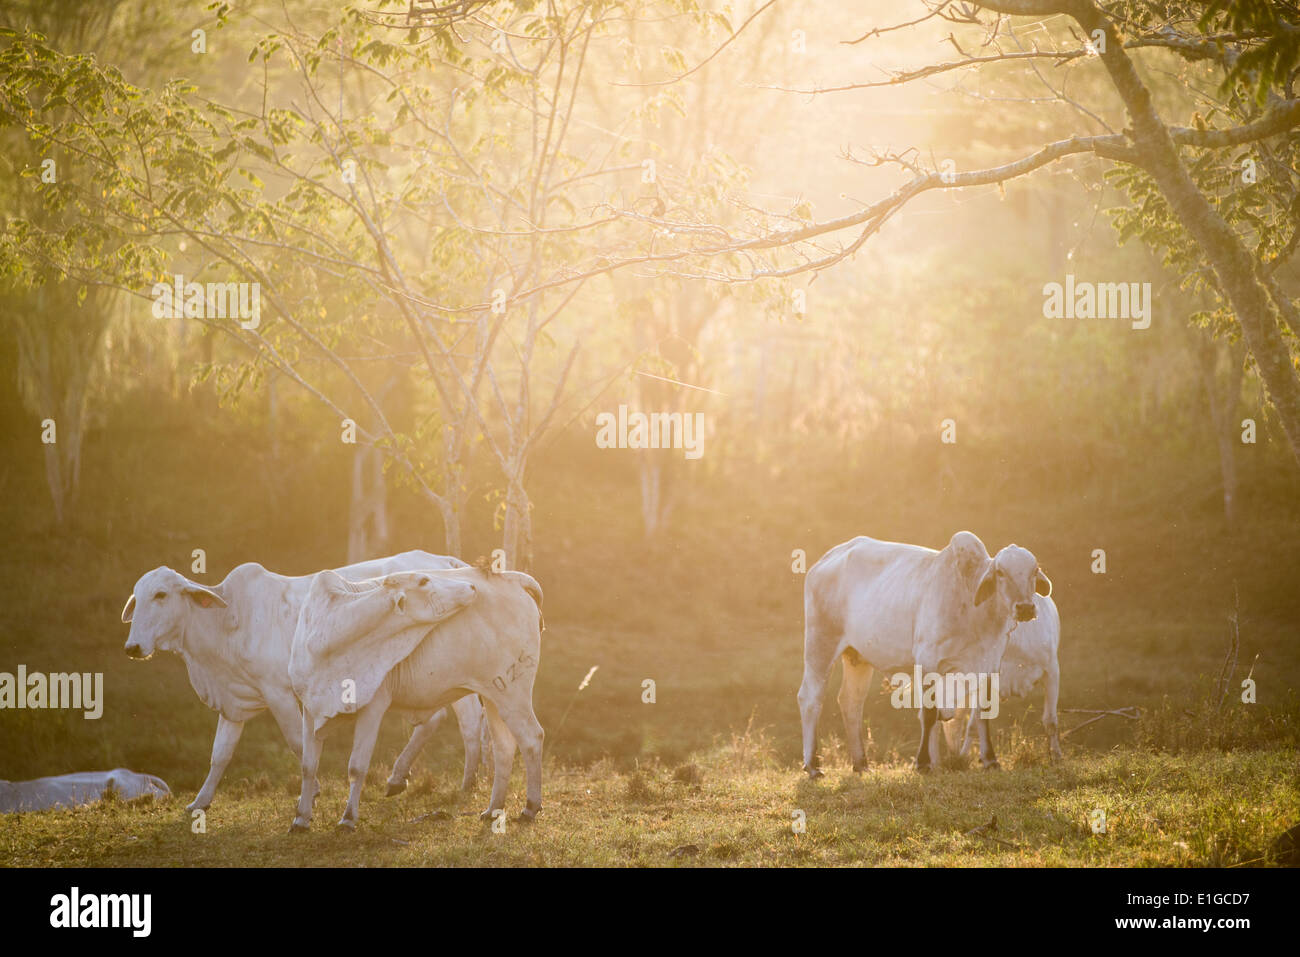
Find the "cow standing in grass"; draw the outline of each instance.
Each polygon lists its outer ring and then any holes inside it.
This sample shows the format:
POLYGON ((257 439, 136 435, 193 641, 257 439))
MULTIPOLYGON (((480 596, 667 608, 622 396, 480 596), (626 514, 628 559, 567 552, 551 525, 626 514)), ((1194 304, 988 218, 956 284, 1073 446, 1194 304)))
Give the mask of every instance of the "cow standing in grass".
POLYGON ((525 762, 527 802, 521 818, 531 822, 540 810, 543 730, 533 710, 532 695, 540 654, 542 588, 529 575, 513 571, 495 573, 479 567, 397 573, 367 581, 352 582, 326 571, 315 577, 295 631, 289 670, 292 685, 302 704, 302 788, 291 832, 309 829, 316 792, 318 764, 327 727, 340 715, 356 715, 349 766, 350 795, 339 826, 352 830, 358 819, 360 794, 383 716, 390 708, 427 713, 476 694, 481 698, 491 730, 494 765, 492 796, 484 817, 490 819, 503 808, 517 743, 525 762))
MULTIPOLYGON (((295 755, 301 760, 301 712, 288 677, 292 640, 299 613, 314 576, 285 577, 251 562, 234 568, 222 583, 212 587, 201 585, 164 566, 140 577, 120 616, 131 628, 125 649, 132 658, 147 659, 157 651, 175 652, 184 659, 192 686, 203 702, 219 714, 209 773, 189 810, 207 808, 233 755, 246 721, 269 710, 295 755)), ((337 573, 357 580, 404 569, 468 567, 458 559, 416 550, 343 567, 337 573)), ((466 749, 462 788, 470 787, 481 759, 480 736, 483 714, 479 701, 469 696, 456 704, 455 711, 466 749)), ((399 765, 403 780, 415 750, 429 736, 418 728, 399 765)))
MULTIPOLYGON (((1058 730, 1058 704, 1060 677, 1058 656, 1060 636, 1060 616, 1052 597, 1036 594, 1034 598, 1037 614, 1034 620, 1017 624, 1011 633, 999 667, 1000 684, 999 689, 1002 697, 1026 697, 1041 683, 1044 687, 1044 704, 1042 722, 1047 738, 1050 758, 1054 761, 1063 759, 1058 730)), ((959 709, 957 719, 949 725, 949 742, 958 755, 966 754, 974 740, 978 739, 981 758, 987 765, 992 757, 990 719, 982 718, 975 709, 959 709), (958 732, 963 735, 960 747, 956 747, 954 740, 958 732)))
MULTIPOLYGON (((859 537, 829 550, 808 572, 805 583, 805 669, 798 697, 802 719, 804 769, 814 778, 821 775, 815 759, 816 731, 827 682, 836 659, 844 661, 839 699, 854 770, 867 767, 861 733, 862 713, 874 667, 889 672, 909 671, 918 664, 924 673, 987 675, 997 671, 1013 624, 1035 618, 1034 592, 1050 593, 1050 583, 1029 550, 1010 544, 993 558, 975 534, 962 530, 941 550, 859 537)), ((925 706, 920 709, 921 738, 915 764, 918 771, 928 771, 933 763, 932 732, 939 708, 925 706)), ((997 765, 989 748, 989 766, 997 765)))

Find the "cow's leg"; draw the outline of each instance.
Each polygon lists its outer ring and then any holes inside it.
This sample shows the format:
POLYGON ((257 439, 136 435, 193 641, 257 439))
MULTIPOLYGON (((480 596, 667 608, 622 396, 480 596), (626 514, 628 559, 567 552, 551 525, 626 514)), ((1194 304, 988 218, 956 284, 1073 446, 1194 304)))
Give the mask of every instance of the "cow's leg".
POLYGON ((396 760, 386 786, 386 796, 393 796, 405 790, 411 766, 421 750, 446 717, 446 709, 440 709, 425 721, 415 726, 408 742, 396 760))
POLYGON ((302 739, 303 743, 301 760, 302 782, 295 818, 291 825, 290 833, 307 831, 310 826, 314 802, 319 792, 317 773, 324 740, 324 729, 312 731, 313 719, 304 709, 302 720, 302 739))
MULTIPOLYGON (((964 708, 953 709, 953 718, 943 723, 942 734, 937 734, 947 756, 960 756, 961 752, 959 746, 961 740, 960 736, 967 725, 969 710, 964 708)), ((933 750, 932 760, 935 756, 933 750)))
POLYGON ((834 662, 833 642, 819 632, 814 624, 809 624, 805 644, 805 668, 798 696, 802 727, 803 749, 803 767, 811 779, 822 776, 822 772, 816 765, 816 733, 827 681, 834 662))
POLYGON ((973 736, 976 732, 976 725, 979 720, 978 713, 975 709, 970 709, 967 719, 964 723, 965 728, 962 740, 960 755, 963 757, 969 753, 970 746, 973 742, 973 736))
POLYGON ((980 716, 976 713, 977 725, 981 763, 984 768, 994 770, 1000 770, 1000 765, 992 747, 991 720, 980 716))
POLYGON ((281 700, 270 703, 270 710, 295 756, 301 763, 303 747, 303 723, 301 709, 295 697, 288 702, 281 700))
POLYGON ((358 712, 353 737, 353 742, 348 766, 349 778, 349 796, 345 811, 337 826, 351 830, 355 828, 359 814, 359 803, 363 786, 384 717, 392 700, 391 695, 382 686, 375 697, 358 712))
POLYGON ((219 783, 232 757, 242 733, 244 721, 233 721, 220 714, 211 753, 210 770, 196 798, 186 808, 191 812, 197 809, 206 810, 209 806, 219 783))
POLYGON ((1053 666, 1049 670, 1046 677, 1046 685, 1045 700, 1042 721, 1048 737, 1050 756, 1053 761, 1062 760, 1064 756, 1060 744, 1057 717, 1057 709, 1059 690, 1059 669, 1053 661, 1053 666))
POLYGON ((932 707, 922 707, 920 710, 921 738, 915 762, 915 769, 921 773, 929 773, 932 765, 930 749, 930 739, 933 732, 937 716, 937 709, 932 707))
POLYGON ((493 755, 493 741, 492 730, 483 703, 483 699, 476 695, 480 709, 479 728, 479 752, 481 756, 481 763, 495 767, 493 755))
POLYGON ((482 761, 482 743, 485 718, 483 706, 476 694, 471 694, 463 697, 453 704, 452 709, 456 718, 464 746, 464 767, 461 785, 461 791, 467 791, 471 789, 482 761))
POLYGON ((862 721, 864 705, 868 694, 873 668, 851 647, 842 654, 843 675, 838 698, 854 772, 866 770, 868 766, 862 738, 862 721))
POLYGON ((541 809, 542 787, 542 748, 544 732, 532 709, 529 696, 501 702, 498 709, 521 753, 524 761, 526 777, 526 805, 520 820, 532 822, 541 809))
POLYGON ((486 717, 492 734, 492 747, 494 762, 493 783, 488 809, 479 816, 486 821, 491 821, 495 812, 504 812, 504 802, 513 766, 516 744, 514 737, 496 705, 491 699, 484 697, 483 702, 486 717))
POLYGON ((302 753, 302 721, 301 710, 296 699, 291 697, 287 701, 279 699, 267 701, 270 710, 287 743, 293 752, 296 759, 301 759, 302 753))

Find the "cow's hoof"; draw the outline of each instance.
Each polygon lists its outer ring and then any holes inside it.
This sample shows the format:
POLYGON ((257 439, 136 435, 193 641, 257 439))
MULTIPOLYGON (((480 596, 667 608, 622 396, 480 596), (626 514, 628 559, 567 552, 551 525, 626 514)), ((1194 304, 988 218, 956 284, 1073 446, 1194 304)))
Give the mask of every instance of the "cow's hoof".
POLYGON ((815 780, 824 776, 824 772, 819 768, 805 766, 804 770, 806 771, 810 780, 815 780))
POLYGON ((534 823, 541 808, 540 804, 534 805, 529 803, 519 815, 519 822, 529 824, 534 823))
POLYGON ((485 823, 491 823, 494 819, 494 815, 499 809, 492 809, 490 808, 480 813, 479 820, 485 823))
POLYGON ((989 762, 984 765, 984 769, 987 771, 998 771, 1002 770, 1000 763, 996 760, 989 762))
POLYGON ((336 830, 351 832, 355 832, 356 826, 356 822, 345 818, 340 820, 336 825, 336 830))
POLYGON ((206 811, 210 805, 206 803, 200 803, 197 801, 192 802, 186 806, 186 811, 192 813, 197 810, 206 811))
POLYGON ((870 769, 869 762, 865 759, 853 762, 853 771, 856 773, 867 771, 870 769))
POLYGON ((385 796, 389 797, 397 795, 403 792, 407 788, 407 783, 404 779, 400 781, 394 781, 390 780, 387 784, 385 796))
POLYGON ((309 824, 301 823, 296 819, 291 825, 288 834, 300 834, 309 832, 310 827, 309 824))
POLYGON ((932 770, 930 765, 928 764, 923 765, 918 762, 914 762, 914 770, 920 774, 929 774, 932 770))

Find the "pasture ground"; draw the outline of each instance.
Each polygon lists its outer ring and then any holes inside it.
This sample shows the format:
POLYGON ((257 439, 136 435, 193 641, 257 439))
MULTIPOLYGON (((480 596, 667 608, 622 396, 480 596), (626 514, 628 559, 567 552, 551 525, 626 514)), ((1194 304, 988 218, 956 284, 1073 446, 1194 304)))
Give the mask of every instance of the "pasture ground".
POLYGON ((287 775, 235 782, 208 810, 205 834, 194 834, 180 794, 165 802, 129 805, 111 801, 74 811, 0 816, 0 855, 14 866, 367 866, 1222 866, 1254 861, 1300 814, 1294 751, 1151 756, 1127 750, 1075 758, 1060 766, 1032 763, 1000 772, 941 770, 921 780, 905 765, 886 765, 860 776, 838 767, 817 783, 776 764, 762 742, 739 738, 699 761, 668 768, 655 763, 623 773, 606 760, 583 770, 548 769, 544 812, 533 826, 516 821, 523 779, 517 769, 506 831, 497 834, 476 817, 486 802, 487 784, 462 797, 448 775, 417 775, 405 795, 384 799, 382 774, 373 774, 363 799, 361 823, 354 834, 334 828, 347 791, 339 778, 325 782, 311 834, 287 834, 298 782, 287 775), (1088 820, 1096 807, 1106 810, 1106 833, 1094 835, 1088 820), (793 825, 796 810, 805 812, 806 832, 796 834, 793 825))

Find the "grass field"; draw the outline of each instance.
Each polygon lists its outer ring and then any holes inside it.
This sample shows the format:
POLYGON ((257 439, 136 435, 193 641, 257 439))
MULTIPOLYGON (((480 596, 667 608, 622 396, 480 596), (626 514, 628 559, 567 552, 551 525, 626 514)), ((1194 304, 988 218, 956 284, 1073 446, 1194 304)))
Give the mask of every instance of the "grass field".
POLYGON ((509 818, 501 834, 477 820, 486 801, 486 784, 462 797, 447 774, 418 776, 404 796, 382 798, 382 777, 372 773, 362 804, 362 822, 355 834, 334 829, 347 790, 338 778, 327 782, 317 804, 316 828, 308 835, 287 834, 297 782, 287 774, 239 782, 220 795, 206 817, 206 833, 195 834, 181 798, 135 806, 111 801, 72 811, 0 817, 0 849, 9 863, 21 866, 626 866, 853 866, 1219 866, 1254 861, 1300 812, 1294 751, 1149 757, 1127 749, 1075 759, 1060 767, 1035 764, 998 773, 944 770, 921 780, 903 764, 886 765, 860 776, 838 768, 816 783, 773 761, 763 741, 741 739, 675 769, 655 763, 624 773, 607 760, 581 770, 548 769, 545 811, 533 826, 509 818), (1096 835, 1089 824, 1094 808, 1106 811, 1106 832, 1096 835), (795 833, 796 811, 803 811, 806 830, 795 833))

